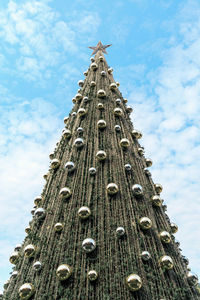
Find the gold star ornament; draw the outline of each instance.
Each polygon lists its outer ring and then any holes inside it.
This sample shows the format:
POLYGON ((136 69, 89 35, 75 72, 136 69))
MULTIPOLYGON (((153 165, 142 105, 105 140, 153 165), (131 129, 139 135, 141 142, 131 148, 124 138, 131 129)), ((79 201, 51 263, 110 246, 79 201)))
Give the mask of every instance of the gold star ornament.
POLYGON ((111 46, 111 44, 107 45, 104 45, 100 42, 102 41, 99 41, 96 47, 88 47, 93 50, 94 50, 92 54, 90 55, 93 55, 97 53, 98 51, 102 51, 103 53, 107 54, 106 50, 105 49, 111 46))

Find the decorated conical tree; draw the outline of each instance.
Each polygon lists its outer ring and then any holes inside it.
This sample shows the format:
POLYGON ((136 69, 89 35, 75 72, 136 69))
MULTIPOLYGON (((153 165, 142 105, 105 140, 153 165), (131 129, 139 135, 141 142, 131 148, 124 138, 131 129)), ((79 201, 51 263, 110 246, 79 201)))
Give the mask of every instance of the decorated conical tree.
POLYGON ((3 299, 15 300, 19 299, 56 300, 72 299, 77 300, 124 300, 134 299, 143 300, 200 299, 196 286, 198 282, 197 277, 189 272, 187 267, 188 261, 182 255, 174 236, 178 228, 175 224, 171 223, 166 213, 166 208, 160 195, 163 186, 152 181, 151 174, 148 168, 152 165, 152 161, 144 156, 144 149, 140 145, 138 141, 143 135, 134 128, 130 118, 131 108, 118 89, 119 84, 114 81, 111 68, 108 67, 103 53, 109 45, 103 46, 100 41, 96 47, 91 47, 96 55, 91 58, 91 64, 88 70, 84 73, 86 79, 78 81, 80 88, 73 100, 74 106, 69 116, 64 119, 65 126, 61 138, 54 151, 50 156, 51 161, 49 170, 45 177, 46 183, 41 195, 34 200, 33 217, 29 225, 25 230, 27 234, 22 245, 17 245, 10 257, 10 262, 15 265, 14 270, 5 288, 3 299))

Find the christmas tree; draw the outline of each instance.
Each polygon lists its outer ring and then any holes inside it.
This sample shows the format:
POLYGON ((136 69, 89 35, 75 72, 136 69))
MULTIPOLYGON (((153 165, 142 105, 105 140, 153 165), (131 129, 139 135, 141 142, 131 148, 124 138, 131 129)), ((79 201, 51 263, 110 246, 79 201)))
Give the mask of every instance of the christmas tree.
POLYGON ((198 282, 197 276, 191 273, 188 267, 188 260, 182 254, 174 235, 178 229, 177 225, 171 222, 166 212, 166 207, 161 197, 162 185, 153 182, 149 168, 152 164, 151 159, 145 158, 144 149, 138 141, 142 136, 141 132, 134 128, 130 118, 131 108, 118 89, 119 84, 113 80, 112 69, 108 66, 103 54, 110 45, 103 45, 100 41, 96 47, 89 47, 94 50, 89 69, 84 74, 86 79, 78 81, 80 88, 73 100, 74 106, 68 117, 64 119, 65 127, 53 153, 49 155, 51 160, 49 171, 45 176, 46 182, 42 194, 34 199, 33 218, 25 230, 27 234, 22 244, 17 245, 10 257, 10 261, 15 267, 1 297, 8 300, 27 299, 48 300, 52 299, 62 300, 66 299, 81 300, 127 300, 131 299, 144 300, 185 300, 200 299, 197 286, 198 282))

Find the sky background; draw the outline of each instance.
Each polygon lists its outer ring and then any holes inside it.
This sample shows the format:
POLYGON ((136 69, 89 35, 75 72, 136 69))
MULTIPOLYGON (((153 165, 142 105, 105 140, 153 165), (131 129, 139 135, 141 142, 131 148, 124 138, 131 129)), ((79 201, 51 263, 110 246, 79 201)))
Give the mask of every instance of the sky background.
POLYGON ((145 148, 147 157, 151 158, 154 163, 151 169, 153 180, 164 185, 162 196, 168 206, 168 214, 172 222, 178 223, 179 229, 176 237, 181 243, 182 254, 189 258, 192 271, 200 276, 200 183, 200 65, 200 2, 195 0, 103 0, 99 1, 89 0, 26 1, 18 0, 14 1, 0 0, 0 7, 0 189, 0 289, 9 276, 13 266, 9 263, 9 257, 17 243, 21 243, 25 236, 24 230, 31 218, 31 210, 33 206, 33 199, 40 194, 44 185, 43 175, 47 172, 49 165, 49 156, 60 136, 64 126, 63 118, 68 115, 73 105, 71 100, 78 90, 77 81, 84 78, 83 73, 89 66, 91 51, 86 47, 96 45, 99 40, 106 44, 114 44, 108 50, 107 63, 114 68, 114 79, 120 82, 120 90, 134 110, 132 116, 134 127, 142 131, 143 135, 141 143, 145 148))

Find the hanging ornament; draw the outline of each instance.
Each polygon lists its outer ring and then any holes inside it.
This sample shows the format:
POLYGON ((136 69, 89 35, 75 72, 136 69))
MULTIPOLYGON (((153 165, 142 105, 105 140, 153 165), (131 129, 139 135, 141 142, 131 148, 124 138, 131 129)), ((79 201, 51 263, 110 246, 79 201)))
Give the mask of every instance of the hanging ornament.
POLYGON ((130 142, 127 138, 123 138, 122 140, 121 138, 120 145, 121 147, 125 149, 129 147, 130 146, 130 142))
POLYGON ((94 57, 92 57, 90 58, 91 62, 94 62, 95 61, 94 57))
POLYGON ((31 210, 31 214, 34 215, 36 208, 35 207, 31 210))
POLYGON ((128 286, 131 291, 135 291, 139 290, 142 286, 142 281, 140 277, 141 276, 139 276, 136 274, 130 274, 126 279, 127 286, 128 286))
POLYGON ((26 300, 28 299, 34 294, 35 290, 34 286, 30 283, 26 283, 22 285, 19 289, 19 295, 21 299, 26 300))
POLYGON ((103 89, 99 89, 101 90, 98 90, 97 95, 99 98, 103 98, 106 97, 106 93, 103 89))
POLYGON ((73 162, 69 161, 65 164, 65 169, 69 170, 67 171, 69 172, 73 172, 75 169, 75 164, 73 162))
POLYGON ((157 183, 155 184, 154 185, 156 193, 160 194, 162 192, 163 188, 161 184, 157 183))
POLYGON ((142 186, 138 184, 134 184, 132 187, 133 194, 137 197, 139 197, 143 195, 143 191, 142 186))
POLYGON ((74 113, 73 111, 72 116, 75 117, 77 113, 75 111, 74 113))
POLYGON ((95 250, 96 246, 96 244, 95 240, 94 240, 91 238, 86 238, 82 243, 82 248, 83 248, 85 252, 89 253, 95 250))
POLYGON ((116 233, 118 237, 121 237, 125 235, 125 231, 124 227, 119 227, 116 229, 116 233))
POLYGON ((119 125, 115 125, 115 127, 114 127, 116 132, 120 132, 121 130, 121 126, 119 125))
POLYGON ((77 93, 75 96, 76 101, 78 101, 82 100, 83 96, 81 95, 83 94, 77 93))
POLYGON ((25 228, 25 231, 28 235, 31 231, 31 228, 32 227, 28 226, 25 228))
POLYGON ((139 223, 141 228, 145 230, 150 229, 152 226, 152 221, 147 217, 142 217, 141 219, 140 217, 139 223))
POLYGON ((85 77, 86 76, 88 75, 88 70, 87 70, 83 73, 85 77))
POLYGON ((120 83, 118 82, 116 82, 117 87, 121 86, 120 85, 120 83))
POLYGON ((66 139, 69 139, 71 136, 71 131, 68 129, 64 129, 63 134, 62 132, 62 136, 66 139))
POLYGON ((19 257, 19 252, 15 251, 10 255, 10 256, 9 260, 11 264, 12 264, 16 265, 18 261, 19 257))
POLYGON ((121 108, 118 107, 114 109, 114 115, 119 117, 123 115, 123 112, 121 108))
POLYGON ((97 125, 99 129, 103 129, 106 128, 106 121, 104 120, 99 120, 97 123, 97 125))
POLYGON ((111 83, 110 86, 110 90, 114 91, 118 88, 117 87, 116 83, 111 83))
POLYGON ((21 244, 17 244, 14 249, 14 251, 20 251, 22 247, 22 245, 21 244))
POLYGON ((34 200, 34 204, 37 206, 39 206, 42 202, 42 197, 41 196, 37 196, 34 200))
POLYGON ((127 106, 126 109, 127 114, 128 113, 132 113, 133 110, 131 106, 127 106))
POLYGON ((77 130, 78 133, 83 133, 84 129, 82 127, 78 127, 77 130))
POLYGON ((95 62, 93 62, 90 67, 91 67, 92 70, 95 71, 97 70, 98 66, 95 62))
POLYGON ((142 260, 147 261, 151 259, 151 254, 147 251, 143 251, 141 254, 141 256, 142 260))
POLYGON ((37 208, 35 211, 34 216, 37 220, 41 220, 41 219, 45 218, 46 214, 46 212, 44 208, 37 208))
POLYGON ((125 97, 123 101, 125 103, 127 103, 128 101, 125 97))
POLYGON ((48 181, 49 173, 45 174, 44 173, 43 177, 46 181, 47 179, 48 181))
POLYGON ((97 159, 100 161, 102 161, 106 159, 106 152, 102 150, 101 150, 97 152, 96 155, 97 159))
POLYGON ((118 186, 116 186, 118 185, 114 183, 110 183, 108 184, 106 190, 107 188, 107 193, 111 195, 112 195, 116 194, 119 190, 118 186))
POLYGON ((104 61, 104 57, 103 56, 99 56, 99 60, 100 62, 104 61))
POLYGON ((161 207, 159 206, 161 206, 163 201, 162 200, 160 196, 158 195, 154 195, 154 197, 153 195, 151 199, 153 206, 161 207))
POLYGON ((97 280, 98 277, 98 273, 94 270, 90 270, 89 272, 88 270, 87 277, 90 281, 94 281, 97 280))
POLYGON ((101 76, 105 77, 106 76, 106 72, 105 71, 101 71, 101 76))
POLYGON ((187 279, 190 285, 195 286, 198 284, 198 276, 197 275, 190 272, 187 274, 187 279))
POLYGON ((160 264, 163 269, 165 269, 169 270, 173 268, 173 261, 171 257, 166 255, 165 255, 161 257, 160 260, 160 264))
POLYGON ((174 235, 178 230, 178 226, 174 223, 171 223, 170 225, 171 231, 174 235))
POLYGON ((56 223, 54 226, 55 233, 56 232, 61 232, 62 231, 64 226, 63 225, 62 223, 56 223))
POLYGON ((182 255, 182 258, 185 265, 189 265, 189 259, 185 256, 182 255))
POLYGON ((41 262, 40 261, 36 261, 33 265, 33 269, 38 272, 39 271, 41 270, 42 266, 41 262))
POLYGON ((51 162, 50 168, 53 169, 57 169, 60 165, 60 161, 59 160, 55 158, 55 160, 54 158, 51 162))
POLYGON ((76 98, 72 98, 72 102, 75 103, 77 102, 76 98))
POLYGON ((121 99, 117 98, 115 101, 117 105, 121 104, 121 99))
POLYGON ((75 138, 74 145, 75 146, 77 147, 75 148, 82 148, 84 146, 84 142, 82 138, 77 138, 76 140, 75 138))
POLYGON ((27 245, 24 249, 24 255, 29 258, 33 256, 34 256, 36 250, 34 245, 31 244, 27 245))
POLYGON ((147 176, 151 176, 151 173, 148 168, 144 168, 144 172, 147 176))
POLYGON ((96 82, 95 81, 91 81, 90 84, 91 88, 92 87, 96 86, 96 82))
POLYGON ((103 103, 98 103, 98 105, 97 106, 99 110, 103 110, 104 108, 104 107, 103 103))
POLYGON ((130 164, 125 164, 124 168, 126 169, 124 170, 128 172, 131 171, 132 168, 130 164))
POLYGON ((81 88, 82 86, 83 88, 84 82, 83 80, 79 80, 78 83, 78 84, 81 88))
POLYGON ((49 155, 50 160, 52 160, 54 157, 54 153, 52 151, 49 155))
POLYGON ((96 168, 92 167, 88 169, 90 170, 89 171, 90 175, 95 175, 96 173, 96 168))
POLYGON ((111 74, 112 74, 113 70, 113 68, 108 68, 108 73, 111 74))
POLYGON ((134 129, 132 132, 133 137, 137 139, 140 139, 142 137, 142 133, 138 130, 134 129))
MULTIPOLYGON (((89 99, 86 95, 83 99, 83 102, 86 103, 90 100, 89 99)), ((79 112, 79 111, 78 110, 78 112, 79 112)))
POLYGON ((162 231, 159 235, 160 238, 163 243, 170 243, 171 242, 171 238, 170 234, 166 231, 162 231))
POLYGON ((80 219, 86 219, 91 215, 91 211, 89 207, 85 206, 82 206, 78 211, 78 215, 80 219))
POLYGON ((71 276, 72 272, 72 267, 70 267, 70 266, 66 264, 64 264, 60 265, 57 269, 56 274, 59 280, 62 281, 63 281, 67 279, 71 276))
POLYGON ((141 147, 138 148, 138 153, 140 156, 144 155, 144 149, 141 147))
MULTIPOLYGON (((79 108, 77 113, 78 113, 79 116, 82 117, 86 115, 86 110, 83 108, 79 108)), ((84 98, 85 98, 85 97, 84 96, 84 98)))
POLYGON ((18 271, 13 271, 11 275, 12 278, 16 278, 18 275, 18 271))
POLYGON ((145 160, 146 164, 147 167, 151 167, 153 163, 151 159, 150 158, 146 158, 145 160))
POLYGON ((62 199, 66 199, 70 197, 71 196, 71 192, 69 188, 65 187, 61 189, 59 193, 59 195, 62 199))
POLYGON ((65 116, 63 122, 64 120, 64 124, 67 124, 69 119, 68 115, 66 118, 65 116))

